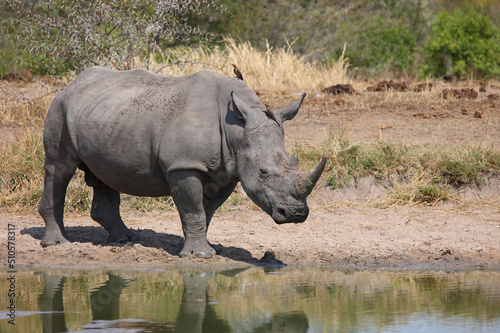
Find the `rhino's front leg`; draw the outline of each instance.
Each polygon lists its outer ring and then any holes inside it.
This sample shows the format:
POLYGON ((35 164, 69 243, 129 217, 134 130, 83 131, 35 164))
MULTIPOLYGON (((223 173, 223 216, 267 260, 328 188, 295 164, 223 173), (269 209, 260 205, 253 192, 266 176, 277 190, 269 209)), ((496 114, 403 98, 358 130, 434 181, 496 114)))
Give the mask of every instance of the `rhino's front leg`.
POLYGON ((178 209, 180 215, 185 241, 184 247, 181 251, 179 255, 183 257, 193 254, 197 257, 204 258, 210 258, 215 254, 215 250, 208 244, 207 237, 206 213, 204 208, 203 199, 203 186, 205 176, 199 172, 195 171, 173 171, 169 177, 169 181, 172 197, 178 209))

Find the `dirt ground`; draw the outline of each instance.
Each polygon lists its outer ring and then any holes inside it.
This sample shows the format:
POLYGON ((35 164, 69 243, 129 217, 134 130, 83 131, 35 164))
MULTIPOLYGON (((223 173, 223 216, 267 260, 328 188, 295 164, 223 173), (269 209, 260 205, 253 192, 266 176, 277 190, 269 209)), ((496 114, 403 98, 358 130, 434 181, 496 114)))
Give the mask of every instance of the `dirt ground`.
POLYGON ((244 263, 249 264, 328 265, 353 268, 382 267, 395 268, 500 269, 500 217, 498 208, 485 208, 451 209, 447 207, 394 207, 383 209, 361 205, 326 209, 316 205, 322 200, 320 192, 311 201, 311 214, 304 224, 277 225, 263 212, 255 209, 245 210, 241 208, 226 212, 218 212, 214 218, 208 233, 209 240, 217 249, 218 255, 212 259, 180 258, 176 255, 182 248, 183 240, 180 219, 175 211, 159 213, 127 213, 123 216, 128 226, 141 235, 143 242, 134 244, 106 244, 107 232, 88 217, 68 217, 65 221, 69 235, 75 242, 46 248, 41 247, 40 242, 44 232, 44 221, 37 215, 0 214, 3 226, 0 232, 2 251, 1 262, 4 266, 8 222, 16 226, 16 267, 72 268, 85 269, 107 268, 146 269, 175 264, 194 264, 203 265, 244 263), (275 254, 275 260, 263 258, 266 250, 275 254))
MULTIPOLYGON (((65 222, 69 235, 75 242, 47 248, 41 247, 40 242, 44 232, 44 221, 35 213, 13 213, 0 206, 0 219, 3 223, 0 232, 0 267, 6 267, 7 225, 14 225, 16 230, 15 253, 16 267, 93 268, 149 269, 178 264, 212 265, 217 264, 253 264, 326 265, 355 268, 378 267, 389 268, 500 269, 500 180, 493 178, 480 188, 468 189, 461 194, 463 201, 432 206, 392 206, 384 209, 374 204, 387 194, 368 179, 344 190, 333 190, 321 183, 309 199, 311 212, 307 221, 301 224, 277 225, 263 212, 247 204, 217 212, 209 229, 208 240, 216 247, 218 255, 212 259, 178 258, 183 242, 180 220, 174 209, 151 213, 123 212, 124 223, 142 236, 142 242, 134 244, 106 244, 107 232, 87 216, 67 216, 65 222)), ((353 95, 330 96, 317 93, 309 93, 301 113, 286 126, 286 143, 288 148, 297 143, 307 145, 320 144, 331 133, 343 133, 350 141, 366 143, 381 139, 390 142, 436 146, 443 145, 474 145, 496 149, 500 146, 500 83, 447 83, 441 82, 425 98, 412 92, 368 92, 363 88, 353 95), (485 89, 475 98, 441 98, 440 91, 445 88, 472 87, 479 91, 482 85, 485 89)), ((275 109, 297 98, 295 93, 260 92, 260 99, 275 109)), ((3 142, 9 141, 8 132, 4 131, 3 142)))

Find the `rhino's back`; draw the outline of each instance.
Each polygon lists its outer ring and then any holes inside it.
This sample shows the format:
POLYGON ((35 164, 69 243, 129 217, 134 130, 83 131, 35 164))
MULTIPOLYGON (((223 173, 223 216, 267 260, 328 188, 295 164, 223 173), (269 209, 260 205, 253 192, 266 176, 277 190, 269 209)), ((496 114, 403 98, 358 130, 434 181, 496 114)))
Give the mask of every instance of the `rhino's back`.
POLYGON ((84 71, 63 93, 67 126, 80 158, 95 175, 110 186, 122 192, 138 195, 156 196, 168 194, 169 190, 165 178, 166 169, 189 168, 207 170, 213 166, 214 155, 220 150, 214 147, 220 144, 217 102, 217 88, 212 79, 218 77, 207 73, 181 77, 160 76, 141 69, 120 72, 97 67, 84 71))

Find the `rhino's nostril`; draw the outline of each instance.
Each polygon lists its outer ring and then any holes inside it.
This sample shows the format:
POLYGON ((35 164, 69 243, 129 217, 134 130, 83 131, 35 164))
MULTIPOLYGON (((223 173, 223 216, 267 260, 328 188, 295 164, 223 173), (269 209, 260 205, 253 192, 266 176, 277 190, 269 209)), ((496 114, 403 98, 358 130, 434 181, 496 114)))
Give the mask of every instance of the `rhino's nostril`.
POLYGON ((276 207, 273 211, 272 216, 275 222, 278 223, 285 223, 287 222, 286 211, 283 207, 276 207))

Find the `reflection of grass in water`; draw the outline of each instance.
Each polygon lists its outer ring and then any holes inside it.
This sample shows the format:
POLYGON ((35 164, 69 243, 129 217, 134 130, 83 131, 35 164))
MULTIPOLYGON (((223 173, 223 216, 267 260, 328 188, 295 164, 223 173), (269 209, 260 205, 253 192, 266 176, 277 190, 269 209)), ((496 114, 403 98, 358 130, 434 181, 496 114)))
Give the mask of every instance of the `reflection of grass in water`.
POLYGON ((231 287, 233 282, 245 287, 245 293, 238 296, 242 305, 220 303, 218 311, 226 317, 236 318, 243 317, 248 313, 252 313, 252 306, 258 306, 263 313, 292 312, 303 311, 309 319, 322 323, 322 327, 328 331, 350 330, 354 327, 383 327, 394 322, 397 316, 407 318, 412 315, 427 311, 438 313, 462 314, 466 320, 470 316, 474 316, 478 309, 483 309, 490 314, 497 317, 500 309, 500 300, 493 303, 485 300, 486 295, 481 293, 487 290, 496 290, 500 284, 500 274, 496 272, 483 278, 474 273, 447 273, 437 272, 432 273, 406 272, 401 273, 377 271, 352 271, 342 272, 330 270, 286 268, 282 270, 285 274, 265 274, 255 271, 242 273, 237 280, 224 277, 212 285, 211 293, 220 297, 229 297, 230 291, 239 288, 231 287), (370 313, 370 316, 363 316, 362 313, 370 313))
MULTIPOLYGON (((282 320, 293 320, 288 314, 303 314, 302 319, 307 318, 309 325, 321 326, 325 331, 350 331, 370 327, 381 329, 390 325, 401 325, 401 320, 423 313, 442 314, 444 318, 453 317, 455 322, 475 320, 479 322, 498 319, 500 315, 500 300, 498 293, 500 282, 500 272, 469 272, 417 271, 399 272, 377 271, 338 271, 326 268, 298 267, 286 267, 269 272, 261 268, 252 267, 233 274, 216 274, 221 268, 212 268, 216 276, 208 282, 206 292, 208 301, 214 302, 213 309, 218 318, 222 318, 236 331, 243 322, 252 327, 272 317, 282 320)), ((120 317, 125 318, 144 318, 165 323, 174 323, 182 306, 192 306, 203 311, 203 305, 198 303, 182 304, 182 297, 184 290, 183 280, 175 268, 161 272, 137 272, 131 271, 109 272, 128 281, 119 296, 120 317)), ((44 274, 66 276, 63 291, 65 317, 67 328, 73 330, 92 321, 92 314, 89 294, 104 285, 109 278, 108 274, 100 272, 51 271, 44 274)), ((38 299, 43 292, 45 283, 43 274, 24 271, 17 274, 17 310, 38 311, 38 299)), ((19 317, 15 329, 22 331, 33 331, 34 327, 41 327, 40 316, 19 317)), ((8 281, 4 274, 0 274, 0 299, 8 299, 8 281)), ((5 320, 0 322, 0 330, 7 332, 5 320)), ((189 268, 195 272, 206 268, 199 268, 189 268)))
MULTIPOLYGON (((66 327, 70 331, 75 331, 92 322, 92 311, 90 299, 90 294, 106 283, 109 278, 108 274, 103 272, 81 271, 52 271, 48 272, 18 271, 16 275, 16 311, 39 311, 39 299, 44 291, 45 282, 44 274, 51 276, 58 282, 65 277, 62 293, 66 327)), ((159 273, 129 272, 122 271, 110 273, 119 275, 129 282, 119 296, 120 318, 146 318, 171 323, 175 322, 180 306, 184 286, 181 277, 173 270, 159 273)), ((14 329, 4 320, 0 320, 0 332, 36 332, 41 331, 42 325, 41 317, 37 315, 17 317, 14 329)), ((0 274, 0 299, 8 300, 9 281, 5 279, 7 274, 0 274)), ((104 303, 108 302, 111 294, 104 292, 101 298, 104 303)))

